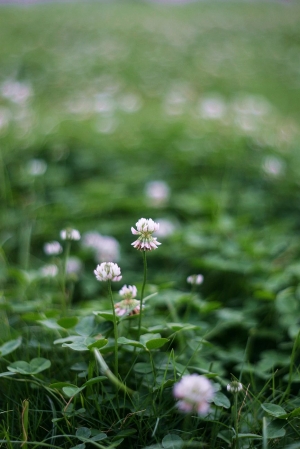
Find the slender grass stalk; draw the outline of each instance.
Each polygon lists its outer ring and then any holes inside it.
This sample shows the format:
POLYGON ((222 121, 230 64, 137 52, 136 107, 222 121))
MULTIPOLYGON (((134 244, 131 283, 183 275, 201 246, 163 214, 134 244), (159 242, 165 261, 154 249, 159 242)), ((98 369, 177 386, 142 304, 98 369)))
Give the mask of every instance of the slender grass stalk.
POLYGON ((114 368, 115 376, 118 377, 118 332, 117 321, 114 304, 112 291, 111 286, 111 282, 112 281, 108 280, 108 291, 111 302, 113 316, 114 336, 114 344, 115 360, 115 364, 114 368))
POLYGON ((28 437, 28 416, 29 406, 29 402, 28 400, 24 400, 22 403, 22 434, 23 442, 21 446, 23 449, 27 449, 28 447, 27 443, 28 437))
POLYGON ((93 348, 92 350, 94 354, 96 360, 100 367, 101 372, 106 376, 107 376, 110 381, 119 389, 123 391, 127 394, 131 395, 135 392, 134 391, 124 385, 112 372, 109 368, 102 356, 100 352, 97 348, 93 348))
POLYGON ((263 417, 262 427, 263 439, 263 449, 267 449, 268 447, 268 443, 267 426, 267 421, 266 417, 263 417))
POLYGON ((147 266, 146 251, 144 251, 142 252, 143 256, 143 262, 144 272, 142 288, 141 293, 140 306, 140 310, 138 328, 138 341, 140 340, 141 330, 142 319, 142 315, 143 301, 145 288, 147 280, 147 266))

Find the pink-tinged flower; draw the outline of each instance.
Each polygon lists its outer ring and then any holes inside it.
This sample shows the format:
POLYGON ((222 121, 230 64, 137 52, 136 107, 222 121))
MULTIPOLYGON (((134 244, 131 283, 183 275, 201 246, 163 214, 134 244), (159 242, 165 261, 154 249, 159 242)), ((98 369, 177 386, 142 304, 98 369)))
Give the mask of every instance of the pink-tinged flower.
POLYGON ((199 274, 195 274, 187 277, 187 282, 193 285, 198 285, 202 284, 204 279, 203 275, 199 274))
POLYGON ((99 265, 98 265, 94 271, 95 276, 98 281, 109 281, 107 280, 116 281, 120 281, 122 277, 120 268, 117 264, 110 262, 104 262, 99 265))
POLYGON ((136 241, 132 243, 133 247, 139 250, 144 251, 150 251, 156 249, 161 243, 158 242, 156 238, 152 236, 153 232, 157 231, 159 228, 159 224, 150 219, 141 218, 136 224, 137 229, 131 227, 131 232, 135 235, 139 235, 139 237, 136 241))
POLYGON ((115 304, 115 312, 117 316, 132 315, 136 315, 140 313, 140 301, 139 301, 135 299, 125 299, 115 304))
POLYGON ((178 400, 177 405, 178 409, 186 413, 196 412, 200 415, 204 415, 208 413, 210 408, 210 403, 213 398, 215 391, 212 383, 206 377, 196 374, 188 375, 182 377, 180 381, 174 385, 173 392, 174 397, 178 400))
POLYGON ((137 290, 136 286, 126 285, 125 284, 119 292, 120 296, 124 298, 122 299, 133 299, 135 298, 137 294, 137 290))

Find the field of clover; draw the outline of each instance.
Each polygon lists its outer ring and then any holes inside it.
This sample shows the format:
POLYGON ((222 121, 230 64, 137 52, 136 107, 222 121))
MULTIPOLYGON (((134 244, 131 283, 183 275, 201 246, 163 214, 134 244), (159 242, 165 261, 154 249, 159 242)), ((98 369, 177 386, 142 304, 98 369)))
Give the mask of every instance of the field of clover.
POLYGON ((219 2, 214 0, 172 5, 154 1, 109 1, 0 5, 0 441, 0 448, 125 449, 246 448, 273 449, 300 449, 300 231, 300 64, 300 6, 295 2, 219 2))

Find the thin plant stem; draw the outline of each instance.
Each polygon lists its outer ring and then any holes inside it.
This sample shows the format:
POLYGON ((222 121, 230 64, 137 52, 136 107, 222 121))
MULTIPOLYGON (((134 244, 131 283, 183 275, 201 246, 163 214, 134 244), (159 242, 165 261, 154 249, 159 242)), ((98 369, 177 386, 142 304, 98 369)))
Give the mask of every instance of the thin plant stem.
POLYGON ((115 373, 115 375, 118 379, 118 331, 117 322, 114 304, 112 291, 111 286, 111 282, 112 281, 108 280, 108 291, 111 302, 113 317, 114 335, 115 363, 114 369, 115 373))
POLYGON ((147 266, 146 251, 143 251, 143 258, 144 274, 142 288, 141 293, 140 306, 140 310, 138 328, 138 342, 140 339, 141 331, 142 315, 143 301, 145 288, 147 280, 147 266))
POLYGON ((69 256, 70 253, 71 241, 69 240, 66 241, 65 251, 65 255, 63 263, 62 276, 62 304, 63 314, 65 314, 67 309, 67 300, 66 281, 67 267, 67 263, 69 256))
POLYGON ((239 432, 238 425, 238 392, 235 392, 234 395, 234 419, 235 437, 235 449, 239 449, 239 445, 238 432, 239 432))
POLYGON ((100 367, 101 372, 106 376, 107 376, 110 381, 119 389, 123 391, 127 394, 131 395, 135 392, 134 391, 124 385, 112 372, 109 368, 102 356, 100 352, 97 348, 93 348, 92 350, 94 354, 96 360, 100 367))
POLYGON ((299 332, 295 340, 292 351, 289 370, 288 384, 286 389, 279 403, 280 404, 282 404, 285 398, 289 396, 292 382, 292 378, 295 360, 296 355, 299 343, 300 332, 299 332))

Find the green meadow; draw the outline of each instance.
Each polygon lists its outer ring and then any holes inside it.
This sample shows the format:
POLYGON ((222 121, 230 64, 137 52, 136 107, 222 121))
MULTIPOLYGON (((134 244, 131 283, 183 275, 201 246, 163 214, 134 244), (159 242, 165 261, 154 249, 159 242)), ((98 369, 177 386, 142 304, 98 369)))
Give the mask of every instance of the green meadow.
POLYGON ((74 2, 0 6, 0 448, 127 449, 248 449, 300 449, 300 236, 300 5, 296 2, 205 1, 179 5, 124 0, 107 2, 74 2))

